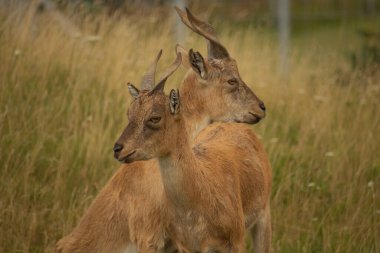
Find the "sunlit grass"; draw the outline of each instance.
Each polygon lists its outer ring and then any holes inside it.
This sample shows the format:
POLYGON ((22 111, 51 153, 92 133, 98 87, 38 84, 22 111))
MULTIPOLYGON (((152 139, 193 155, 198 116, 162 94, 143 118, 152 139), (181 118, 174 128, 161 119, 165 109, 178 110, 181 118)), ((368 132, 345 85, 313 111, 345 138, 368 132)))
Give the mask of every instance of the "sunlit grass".
MULTIPOLYGON (((134 18, 113 20, 102 16, 83 18, 79 26, 84 36, 75 38, 71 37, 47 15, 35 17, 32 11, 24 13, 3 11, 0 18, 0 195, 0 252, 43 252, 50 249, 57 240, 71 230, 101 188, 119 166, 112 156, 112 146, 120 131, 126 124, 125 112, 130 99, 125 84, 128 80, 139 85, 140 78, 160 48, 165 50, 160 64, 159 72, 174 59, 174 40, 171 21, 165 19, 157 26, 150 20, 136 22, 134 18)), ((358 43, 349 27, 300 35, 292 43, 291 72, 286 81, 277 76, 277 49, 273 36, 246 28, 240 30, 218 27, 223 42, 237 61, 242 77, 266 103, 269 115, 260 124, 252 127, 265 145, 273 167, 272 215, 274 236, 272 245, 275 252, 380 252, 380 155, 380 90, 379 75, 371 76, 350 69, 344 52, 354 50, 358 43)), ((183 46, 205 52, 205 41, 194 35, 190 35, 183 46)), ((181 70, 168 82, 169 87, 178 86, 185 71, 181 70)))

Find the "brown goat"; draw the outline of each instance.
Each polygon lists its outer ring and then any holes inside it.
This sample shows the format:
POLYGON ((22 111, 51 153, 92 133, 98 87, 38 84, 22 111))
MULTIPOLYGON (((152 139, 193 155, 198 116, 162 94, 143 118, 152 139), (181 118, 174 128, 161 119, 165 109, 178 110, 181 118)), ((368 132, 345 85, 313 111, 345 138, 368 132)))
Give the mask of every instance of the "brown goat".
MULTIPOLYGON (((72 233, 61 239, 57 244, 57 252, 122 252, 131 245, 135 244, 141 252, 148 252, 162 250, 168 238, 165 233, 165 228, 169 225, 163 206, 163 196, 164 190, 156 158, 148 161, 140 161, 129 164, 123 165, 102 190, 72 233)), ((211 51, 217 51, 210 42, 208 62, 199 53, 190 50, 188 56, 181 47, 177 47, 177 53, 182 53, 182 65, 193 68, 187 74, 180 89, 181 95, 181 112, 186 119, 188 133, 193 137, 211 122, 216 121, 233 121, 251 123, 255 123, 265 116, 263 104, 242 81, 239 75, 235 61, 231 57, 213 58, 211 51)), ((253 231, 262 231, 260 223, 270 224, 267 218, 264 223, 255 212, 260 203, 256 202, 252 197, 255 192, 251 188, 260 184, 255 183, 256 177, 247 176, 252 168, 249 168, 249 161, 242 164, 244 180, 241 189, 241 196, 247 199, 243 204, 247 225, 257 221, 253 231)), ((157 59, 143 79, 140 93, 133 85, 128 86, 133 96, 137 96, 145 90, 152 89, 157 59)), ((253 160, 254 171, 261 171, 264 163, 267 163, 266 157, 258 141, 252 137, 259 148, 256 157, 251 151, 249 159, 253 160)), ((232 125, 219 133, 229 135, 229 131, 251 131, 243 125, 232 125)), ((212 139, 212 135, 202 132, 200 136, 206 136, 205 139, 212 139)), ((257 242, 263 233, 259 232, 254 237, 257 242)), ((236 145, 233 139, 229 145, 236 145)), ((196 149, 201 148, 200 144, 196 144, 196 149)), ((118 154, 122 158, 122 149, 118 154)), ((262 201, 266 200, 266 196, 262 196, 262 201)), ((213 124, 212 129, 217 125, 213 124)))
MULTIPOLYGON (((147 93, 139 94, 130 106, 128 115, 129 123, 117 143, 123 146, 126 156, 115 155, 118 160, 126 163, 157 158, 164 190, 162 194, 162 200, 161 207, 168 223, 166 230, 169 236, 174 242, 178 249, 187 252, 243 252, 245 228, 255 224, 268 221, 269 199, 271 176, 270 167, 266 155, 258 141, 250 130, 235 124, 212 126, 204 130, 197 139, 196 146, 192 148, 191 134, 187 132, 187 123, 180 110, 181 104, 178 91, 172 90, 169 98, 163 93, 164 81, 147 93), (251 190, 250 196, 243 191, 251 190), (242 200, 244 194, 250 198, 242 200), (251 181, 246 185, 247 176, 251 181)), ((260 233, 264 240, 270 240, 270 229, 267 225, 260 233)), ((259 246, 265 248, 264 242, 259 242, 259 246)))

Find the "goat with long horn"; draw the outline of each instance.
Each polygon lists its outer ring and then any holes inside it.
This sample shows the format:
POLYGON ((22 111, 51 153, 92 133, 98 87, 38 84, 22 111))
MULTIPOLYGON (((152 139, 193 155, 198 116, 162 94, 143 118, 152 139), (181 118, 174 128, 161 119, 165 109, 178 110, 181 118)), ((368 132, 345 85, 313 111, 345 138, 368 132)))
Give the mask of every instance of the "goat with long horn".
MULTIPOLYGON (((202 144, 211 145, 218 142, 218 138, 229 136, 229 141, 225 145, 240 147, 242 134, 247 134, 249 143, 242 148, 242 157, 236 159, 240 165, 241 199, 247 228, 251 228, 254 240, 255 252, 268 252, 270 243, 270 212, 269 203, 271 170, 268 159, 258 139, 249 128, 241 124, 213 124, 209 127, 210 122, 239 122, 255 124, 265 117, 265 105, 240 78, 235 60, 228 56, 227 50, 214 50, 219 42, 211 26, 208 37, 212 40, 208 59, 204 59, 200 53, 193 50, 184 50, 180 45, 176 46, 177 61, 181 61, 183 66, 188 69, 187 73, 178 91, 171 94, 170 109, 174 116, 180 112, 186 120, 188 139, 195 152, 202 152, 206 149, 202 144), (178 53, 182 58, 178 60, 178 53)), ((85 253, 94 252, 122 252, 126 249, 136 247, 141 253, 149 253, 167 250, 171 244, 167 233, 170 222, 164 203, 164 188, 157 159, 123 164, 98 195, 73 232, 61 239, 57 244, 57 252, 85 253)), ((146 94, 155 89, 163 91, 163 84, 155 86, 154 77, 145 88, 140 87, 141 91, 132 85, 128 87, 135 103, 157 93, 146 94)), ((123 151, 125 140, 123 136, 114 146, 115 157, 122 162, 134 159, 144 158, 141 152, 130 153, 123 151)), ((161 120, 159 117, 151 117, 147 123, 153 129, 145 131, 154 134, 154 124, 161 120)), ((165 73, 172 73, 171 67, 165 73)), ((185 21, 189 19, 187 13, 185 21)))

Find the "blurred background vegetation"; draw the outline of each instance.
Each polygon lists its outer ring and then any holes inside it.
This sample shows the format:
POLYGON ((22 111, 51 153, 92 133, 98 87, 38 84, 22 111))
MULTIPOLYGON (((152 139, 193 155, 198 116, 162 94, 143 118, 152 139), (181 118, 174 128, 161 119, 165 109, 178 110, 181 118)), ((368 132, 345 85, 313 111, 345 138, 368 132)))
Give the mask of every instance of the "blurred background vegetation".
MULTIPOLYGON (((267 118, 251 128, 259 135, 269 154, 274 173, 272 197, 273 231, 273 252, 380 252, 380 33, 379 0, 307 0, 290 1, 285 53, 286 72, 280 69, 282 60, 278 1, 227 1, 190 1, 182 3, 215 26, 221 40, 236 60, 243 78, 266 104, 268 111, 267 118)), ((160 48, 165 49, 157 75, 175 58, 174 46, 179 40, 185 48, 200 50, 205 56, 206 44, 202 38, 178 26, 172 1, 115 1, 46 0, 40 1, 0 0, 0 252, 49 252, 58 239, 72 230, 88 206, 120 164, 112 158, 112 145, 127 122, 125 114, 130 100, 125 83, 129 81, 137 83, 160 48)), ((167 89, 179 86, 185 72, 182 68, 169 80, 167 89)), ((247 248, 251 251, 250 242, 247 238, 247 248)))

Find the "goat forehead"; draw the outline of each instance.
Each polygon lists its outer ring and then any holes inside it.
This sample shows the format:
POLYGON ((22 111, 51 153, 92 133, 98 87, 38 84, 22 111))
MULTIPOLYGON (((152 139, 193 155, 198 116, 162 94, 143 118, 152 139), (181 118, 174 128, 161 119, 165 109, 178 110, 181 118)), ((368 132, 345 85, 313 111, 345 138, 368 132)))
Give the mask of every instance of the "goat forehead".
POLYGON ((232 72, 238 73, 238 68, 235 60, 231 59, 230 59, 224 64, 226 65, 226 69, 227 69, 232 72))
POLYGON ((150 95, 146 94, 148 95, 140 96, 134 101, 132 103, 129 110, 129 115, 131 120, 134 119, 139 120, 137 119, 142 119, 152 112, 155 112, 160 114, 164 112, 165 106, 165 97, 158 95, 150 95))
POLYGON ((235 66, 237 65, 235 60, 232 58, 225 58, 223 59, 209 59, 209 63, 213 66, 218 67, 218 66, 221 67, 235 66))
POLYGON ((211 59, 209 62, 211 67, 217 71, 212 71, 215 76, 215 77, 220 76, 239 76, 237 65, 235 61, 235 60, 228 58, 224 59, 211 59))
POLYGON ((143 119, 147 113, 149 108, 148 103, 151 101, 148 101, 142 97, 139 97, 135 100, 134 100, 130 106, 129 111, 129 120, 138 122, 142 120, 140 119, 143 119))

